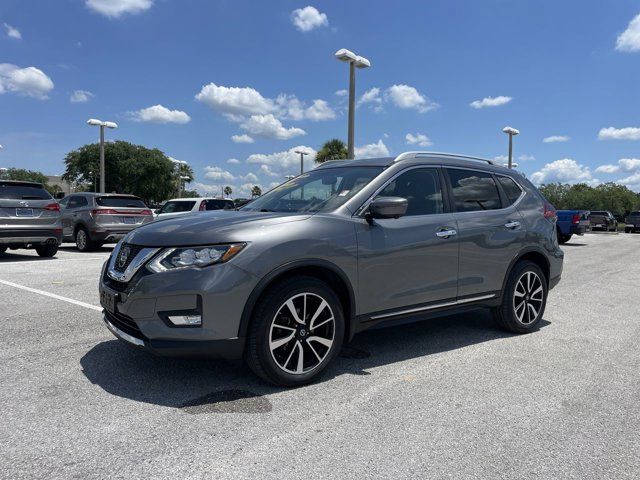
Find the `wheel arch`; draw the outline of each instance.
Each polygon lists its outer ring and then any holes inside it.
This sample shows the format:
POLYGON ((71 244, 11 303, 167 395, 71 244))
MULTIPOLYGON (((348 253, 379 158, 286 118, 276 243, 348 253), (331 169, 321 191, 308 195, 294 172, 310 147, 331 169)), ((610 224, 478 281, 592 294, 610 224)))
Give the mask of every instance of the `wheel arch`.
POLYGON ((550 280, 550 270, 551 268, 550 263, 546 255, 541 250, 533 248, 522 251, 512 260, 508 268, 503 282, 502 291, 506 288, 506 284, 511 273, 514 267, 519 261, 526 260, 530 261, 538 265, 544 274, 547 285, 548 287, 550 280))
POLYGON ((246 337, 253 313, 258 302, 271 286, 291 276, 300 275, 310 276, 322 280, 329 285, 339 298, 343 309, 345 320, 345 340, 350 341, 354 333, 354 323, 356 309, 355 304, 355 297, 352 285, 346 273, 340 268, 331 262, 320 259, 306 259, 287 263, 273 270, 263 277, 253 290, 245 304, 241 318, 238 335, 240 337, 246 337))

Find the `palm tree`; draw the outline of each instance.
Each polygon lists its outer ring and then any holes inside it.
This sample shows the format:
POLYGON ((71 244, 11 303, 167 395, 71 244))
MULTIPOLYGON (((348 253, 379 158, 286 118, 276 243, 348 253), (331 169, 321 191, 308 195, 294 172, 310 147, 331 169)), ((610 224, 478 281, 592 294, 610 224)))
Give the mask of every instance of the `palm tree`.
POLYGON ((262 195, 262 191, 260 187, 256 185, 257 186, 253 186, 251 190, 251 194, 252 198, 258 197, 262 195))
POLYGON ((183 179, 183 183, 191 183, 194 179, 194 173, 193 169, 190 165, 181 163, 180 165, 179 163, 179 176, 182 177, 188 177, 183 179))
POLYGON ((331 160, 348 159, 348 152, 347 148, 345 144, 342 140, 336 139, 332 139, 323 144, 323 145, 316 155, 315 163, 322 163, 326 161, 331 160))
POLYGON ((226 196, 229 197, 233 192, 232 188, 229 186, 225 186, 223 191, 226 196))

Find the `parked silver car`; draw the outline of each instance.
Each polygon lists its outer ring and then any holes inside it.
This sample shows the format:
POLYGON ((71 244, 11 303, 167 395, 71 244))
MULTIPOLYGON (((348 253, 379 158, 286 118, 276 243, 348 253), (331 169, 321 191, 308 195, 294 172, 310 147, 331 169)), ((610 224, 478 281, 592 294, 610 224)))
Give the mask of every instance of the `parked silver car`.
POLYGON ((526 178, 491 161, 438 153, 410 152, 397 157, 328 162, 281 185, 237 211, 215 211, 156 222, 135 230, 118 244, 103 269, 99 289, 106 327, 125 343, 163 354, 204 354, 244 360, 261 377, 278 385, 295 386, 311 381, 336 358, 342 345, 358 332, 375 326, 392 325, 471 308, 490 308, 498 324, 510 331, 523 334, 537 329, 544 313, 548 293, 560 280, 564 258, 555 234, 555 210, 526 178))
POLYGON ((44 257, 51 257, 56 254, 62 239, 62 231, 59 205, 46 190, 42 184, 34 182, 0 180, 0 254, 8 249, 33 248, 37 251, 38 255, 44 257))
POLYGON ((140 198, 132 195, 114 194, 101 194, 84 192, 71 194, 59 202, 62 212, 62 224, 64 241, 71 241, 76 243, 77 248, 81 251, 89 251, 99 247, 106 243, 115 243, 134 229, 153 220, 153 213, 140 198))

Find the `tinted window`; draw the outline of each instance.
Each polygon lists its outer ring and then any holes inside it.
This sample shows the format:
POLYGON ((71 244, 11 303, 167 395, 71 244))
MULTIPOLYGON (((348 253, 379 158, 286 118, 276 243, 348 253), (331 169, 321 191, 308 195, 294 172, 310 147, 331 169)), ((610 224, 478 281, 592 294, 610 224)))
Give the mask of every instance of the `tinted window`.
POLYGON ((520 196, 522 192, 520 188, 513 179, 503 176, 499 176, 497 177, 509 201, 510 205, 516 202, 516 201, 520 196))
POLYGON ((438 172, 434 169, 429 168, 412 169, 400 175, 392 181, 379 193, 378 197, 401 197, 408 200, 407 216, 437 214, 443 212, 443 204, 438 172))
POLYGON ((142 208, 146 208, 145 203, 140 199, 136 197, 120 196, 105 196, 103 197, 97 197, 96 200, 97 205, 101 206, 110 207, 125 207, 142 208))
POLYGON ((234 209, 234 205, 233 202, 225 200, 207 200, 206 203, 206 210, 234 209))
POLYGON ((81 196, 71 196, 68 202, 67 208, 71 209, 76 208, 89 205, 88 204, 88 202, 86 198, 81 196))
POLYGON ((192 210, 195 205, 196 201, 167 201, 162 207, 159 212, 159 214, 166 213, 170 213, 187 212, 192 210))
POLYGON ((35 200, 43 200, 52 198, 50 194, 41 186, 25 183, 18 183, 0 182, 0 199, 35 200))
POLYGON ((485 172, 455 169, 447 169, 448 174, 451 181, 452 189, 456 210, 460 212, 499 209, 501 205, 498 189, 491 175, 485 172))

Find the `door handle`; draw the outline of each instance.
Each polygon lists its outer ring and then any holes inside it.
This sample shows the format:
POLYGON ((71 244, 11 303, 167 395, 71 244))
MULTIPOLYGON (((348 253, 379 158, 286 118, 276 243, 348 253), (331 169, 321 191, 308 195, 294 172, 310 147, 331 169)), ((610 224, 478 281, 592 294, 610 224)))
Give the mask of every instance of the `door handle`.
POLYGON ((454 229, 450 228, 446 228, 442 230, 437 232, 436 231, 436 236, 440 238, 444 238, 445 239, 455 235, 457 235, 457 231, 454 229))
POLYGON ((519 227, 521 225, 519 221, 510 221, 504 225, 507 229, 515 229, 519 227))

